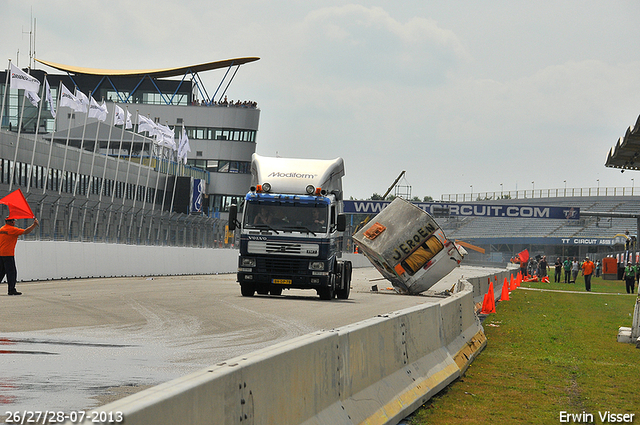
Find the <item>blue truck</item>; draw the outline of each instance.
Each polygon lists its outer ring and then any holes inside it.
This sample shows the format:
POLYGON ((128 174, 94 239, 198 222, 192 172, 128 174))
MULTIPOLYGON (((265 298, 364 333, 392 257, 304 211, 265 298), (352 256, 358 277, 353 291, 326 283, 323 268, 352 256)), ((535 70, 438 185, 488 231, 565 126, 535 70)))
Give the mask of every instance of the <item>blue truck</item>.
POLYGON ((322 300, 349 299, 352 270, 351 262, 342 259, 343 234, 346 224, 342 203, 343 196, 342 179, 345 173, 343 158, 329 160, 270 157, 253 154, 251 167, 252 185, 241 206, 231 205, 229 219, 229 230, 239 232, 239 253, 237 279, 243 296, 266 295, 281 295, 284 289, 314 289, 322 300))

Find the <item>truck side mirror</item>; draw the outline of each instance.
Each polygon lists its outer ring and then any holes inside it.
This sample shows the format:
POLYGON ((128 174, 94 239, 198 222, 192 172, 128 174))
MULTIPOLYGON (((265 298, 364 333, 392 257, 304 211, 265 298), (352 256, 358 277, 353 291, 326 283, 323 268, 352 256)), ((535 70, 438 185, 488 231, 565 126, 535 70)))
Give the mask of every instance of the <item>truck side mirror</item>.
POLYGON ((237 217, 237 205, 235 204, 231 204, 229 208, 229 218, 228 227, 230 231, 234 231, 239 223, 238 224, 237 217))
POLYGON ((337 217, 337 231, 341 232, 345 231, 346 227, 346 215, 344 214, 339 214, 337 217))

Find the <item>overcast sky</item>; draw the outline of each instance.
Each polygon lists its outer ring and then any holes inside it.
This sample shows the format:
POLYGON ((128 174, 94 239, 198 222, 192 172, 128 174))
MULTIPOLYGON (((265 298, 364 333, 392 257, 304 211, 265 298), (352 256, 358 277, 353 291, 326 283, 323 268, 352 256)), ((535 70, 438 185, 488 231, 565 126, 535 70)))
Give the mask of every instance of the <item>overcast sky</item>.
MULTIPOLYGON (((0 56, 24 67, 28 66, 30 14, 36 19, 36 56, 41 59, 74 66, 114 69, 145 69, 182 66, 237 57, 256 56, 261 59, 240 68, 227 94, 230 99, 255 100, 262 111, 256 149, 259 154, 329 159, 343 156, 346 168, 345 197, 363 198, 384 193, 403 169, 407 174, 400 184, 411 186, 412 196, 440 198, 442 194, 558 188, 570 187, 630 187, 638 172, 622 172, 604 167, 608 151, 640 115, 640 1, 618 1, 387 1, 346 3, 335 1, 150 1, 0 0, 0 56)), ((224 71, 212 71, 201 74, 210 93, 216 90, 224 71)), ((51 73, 58 71, 37 65, 51 73)))

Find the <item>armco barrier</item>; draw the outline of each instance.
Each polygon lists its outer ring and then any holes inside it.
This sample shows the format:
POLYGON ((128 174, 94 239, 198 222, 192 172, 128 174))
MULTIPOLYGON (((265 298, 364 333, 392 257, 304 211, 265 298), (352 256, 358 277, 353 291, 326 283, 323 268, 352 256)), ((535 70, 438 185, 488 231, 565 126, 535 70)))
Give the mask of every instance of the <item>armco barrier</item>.
POLYGON ((440 300, 370 319, 334 330, 317 332, 241 356, 157 386, 99 408, 96 412, 122 412, 126 425, 149 424, 246 424, 311 425, 396 424, 464 372, 472 360, 487 345, 481 324, 474 312, 474 288, 466 281, 459 281, 452 295, 440 300))

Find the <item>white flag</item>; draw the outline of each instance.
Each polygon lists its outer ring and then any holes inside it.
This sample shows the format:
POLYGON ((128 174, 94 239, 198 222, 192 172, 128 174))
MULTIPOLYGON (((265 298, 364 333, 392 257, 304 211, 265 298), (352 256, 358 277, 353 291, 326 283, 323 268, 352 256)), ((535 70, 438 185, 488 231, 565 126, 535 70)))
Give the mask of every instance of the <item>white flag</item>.
POLYGON ((125 129, 131 129, 133 128, 132 119, 132 114, 127 110, 126 112, 127 116, 126 120, 125 129))
POLYGON ((23 89, 35 93, 39 92, 40 83, 37 79, 27 74, 15 66, 11 62, 11 71, 10 84, 11 88, 18 89, 23 89))
POLYGON ((82 105, 79 99, 78 99, 68 90, 64 84, 61 84, 62 89, 61 91, 60 102, 59 106, 64 106, 69 107, 75 111, 78 112, 84 111, 82 105))
POLYGON ((90 102, 88 98, 85 94, 80 91, 79 91, 76 86, 75 92, 75 96, 79 102, 82 109, 78 112, 84 112, 86 113, 90 105, 90 102))
POLYGON ((156 143, 161 146, 168 147, 174 150, 176 150, 175 138, 175 134, 173 129, 166 125, 157 124, 157 128, 158 132, 156 139, 156 143))
POLYGON ((46 100, 48 104, 53 118, 55 119, 56 115, 56 112, 53 105, 51 90, 48 81, 45 76, 45 92, 46 100))
POLYGON ((25 96, 30 102, 33 106, 37 107, 39 103, 40 99, 40 98, 37 93, 25 90, 24 94, 25 96))
POLYGON ((187 162, 187 153, 191 151, 187 134, 186 130, 183 127, 182 132, 182 133, 179 144, 177 158, 178 156, 178 160, 182 160, 185 165, 187 162))
POLYGON ((113 126, 114 125, 124 125, 125 121, 124 114, 124 110, 120 107, 117 105, 115 105, 114 118, 113 126))
POLYGON ((100 106, 91 95, 90 101, 88 115, 91 118, 98 118, 101 114, 101 110, 100 106))
POLYGON ((101 105, 97 103, 93 97, 91 97, 90 102, 89 117, 95 118, 105 123, 108 113, 105 102, 101 105))
POLYGON ((150 137, 158 134, 157 130, 157 126, 155 122, 148 118, 142 115, 138 115, 138 132, 141 133, 147 131, 150 137))

